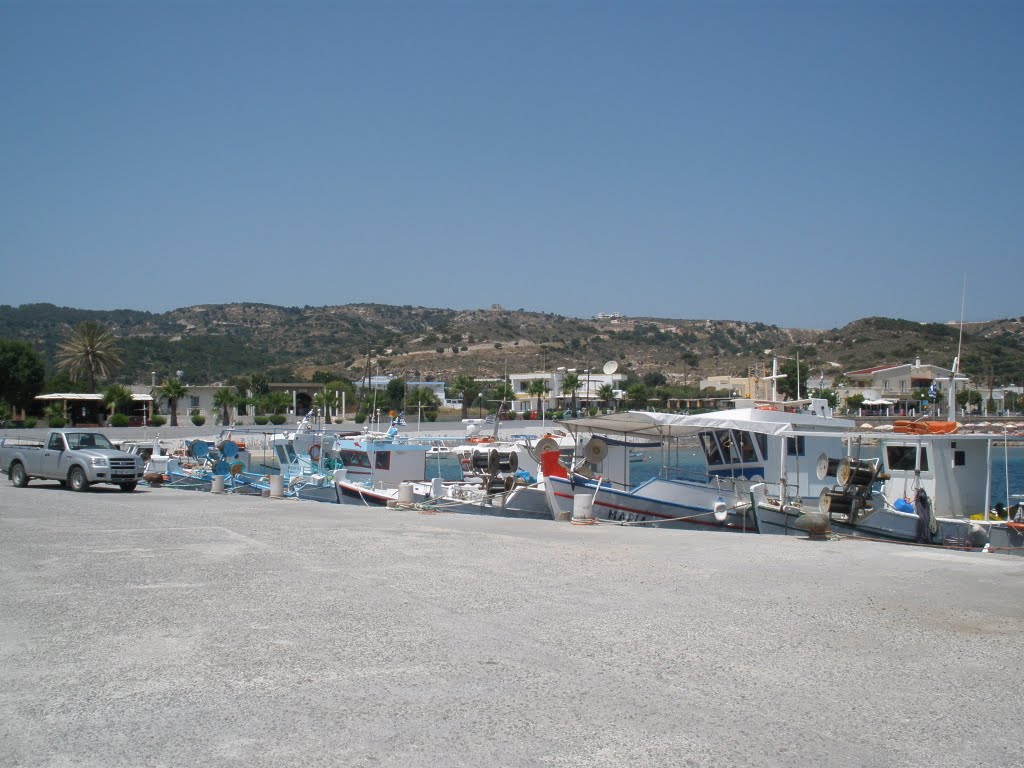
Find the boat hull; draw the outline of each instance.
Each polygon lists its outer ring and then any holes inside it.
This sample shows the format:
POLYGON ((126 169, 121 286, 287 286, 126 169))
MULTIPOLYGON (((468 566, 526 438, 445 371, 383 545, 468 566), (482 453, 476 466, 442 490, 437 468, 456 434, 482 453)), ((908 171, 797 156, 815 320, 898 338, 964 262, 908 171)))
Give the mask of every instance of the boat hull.
POLYGON ((719 530, 756 533, 757 529, 754 518, 743 509, 736 509, 739 500, 735 494, 713 487, 679 481, 657 479, 629 491, 600 486, 594 481, 579 479, 571 480, 555 476, 546 478, 545 482, 549 484, 548 501, 555 519, 570 517, 573 513, 577 493, 593 496, 592 512, 595 518, 612 522, 691 530, 719 530), (716 503, 725 506, 724 515, 715 513, 716 503))

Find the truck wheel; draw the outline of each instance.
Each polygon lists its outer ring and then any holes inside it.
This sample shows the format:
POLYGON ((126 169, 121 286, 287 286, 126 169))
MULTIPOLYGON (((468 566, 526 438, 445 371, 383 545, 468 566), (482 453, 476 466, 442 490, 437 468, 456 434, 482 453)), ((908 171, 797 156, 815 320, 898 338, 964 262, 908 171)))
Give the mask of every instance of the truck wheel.
POLYGON ((123 492, 131 492, 135 490, 137 486, 137 482, 127 482, 119 484, 120 490, 123 492))
POLYGON ((28 486, 29 478, 24 469, 23 465, 20 462, 16 462, 11 465, 9 476, 14 486, 21 488, 28 486))
POLYGON ((83 470, 76 466, 71 468, 68 477, 68 485, 73 491, 80 492, 88 490, 89 484, 86 476, 83 470))

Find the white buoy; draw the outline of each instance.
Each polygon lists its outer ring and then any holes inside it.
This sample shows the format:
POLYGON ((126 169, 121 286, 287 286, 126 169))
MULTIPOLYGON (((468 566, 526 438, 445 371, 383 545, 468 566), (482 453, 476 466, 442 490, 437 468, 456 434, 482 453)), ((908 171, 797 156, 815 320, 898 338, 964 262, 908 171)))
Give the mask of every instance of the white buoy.
POLYGON ((444 496, 444 482, 442 477, 435 477, 431 479, 431 497, 436 499, 444 496))
POLYGON ((333 475, 333 479, 335 484, 346 481, 347 477, 347 469, 343 468, 339 468, 334 470, 333 475))
POLYGON ((713 505, 713 511, 714 517, 717 522, 725 522, 728 515, 728 508, 723 498, 719 496, 713 505))
POLYGON ((282 498, 284 494, 283 490, 284 486, 284 479, 282 475, 271 475, 269 479, 270 489, 270 496, 273 498, 282 498))
POLYGON ((221 475, 216 475, 212 477, 211 492, 217 494, 223 494, 225 491, 225 478, 221 475))

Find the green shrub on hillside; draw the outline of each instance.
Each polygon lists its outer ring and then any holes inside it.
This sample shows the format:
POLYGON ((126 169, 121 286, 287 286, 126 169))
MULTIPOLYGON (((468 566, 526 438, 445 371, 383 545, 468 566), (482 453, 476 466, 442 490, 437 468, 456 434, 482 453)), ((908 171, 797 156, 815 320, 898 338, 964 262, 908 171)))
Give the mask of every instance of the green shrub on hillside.
POLYGON ((129 418, 127 415, 120 413, 115 413, 109 418, 108 422, 110 427, 127 427, 130 422, 129 418))
POLYGON ((268 417, 264 415, 255 415, 253 418, 254 423, 257 425, 266 425, 268 422, 268 417))

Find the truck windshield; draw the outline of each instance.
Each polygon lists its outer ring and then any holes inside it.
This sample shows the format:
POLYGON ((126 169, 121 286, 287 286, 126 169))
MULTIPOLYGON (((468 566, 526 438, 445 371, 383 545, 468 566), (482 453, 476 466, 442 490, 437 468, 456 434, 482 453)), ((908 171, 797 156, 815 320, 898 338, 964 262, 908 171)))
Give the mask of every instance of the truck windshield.
POLYGON ((113 449, 114 447, 107 438, 106 436, 100 433, 68 433, 66 437, 71 450, 85 449, 113 449))

